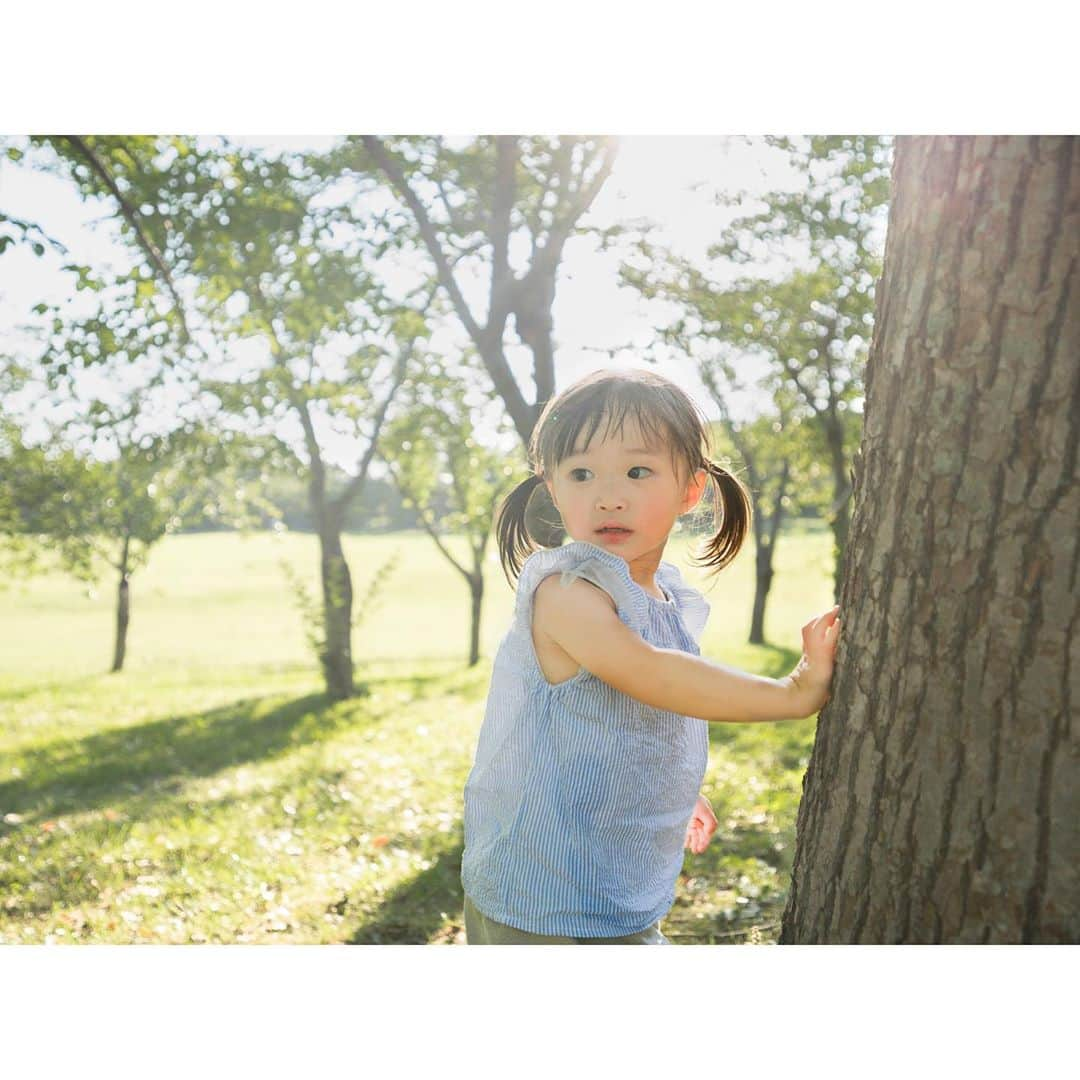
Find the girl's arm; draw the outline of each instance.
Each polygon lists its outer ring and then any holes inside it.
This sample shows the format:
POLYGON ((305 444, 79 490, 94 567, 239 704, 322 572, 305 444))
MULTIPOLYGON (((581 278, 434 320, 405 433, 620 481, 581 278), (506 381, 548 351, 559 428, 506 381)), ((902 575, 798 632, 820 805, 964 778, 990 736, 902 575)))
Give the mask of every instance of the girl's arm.
POLYGON ((545 579, 536 589, 532 624, 534 639, 541 635, 564 651, 573 661, 616 689, 645 704, 710 721, 751 722, 810 717, 827 701, 839 626, 836 607, 802 627, 804 654, 791 674, 780 679, 759 676, 677 650, 654 648, 619 620, 611 596, 580 578, 564 586, 556 575, 545 579))

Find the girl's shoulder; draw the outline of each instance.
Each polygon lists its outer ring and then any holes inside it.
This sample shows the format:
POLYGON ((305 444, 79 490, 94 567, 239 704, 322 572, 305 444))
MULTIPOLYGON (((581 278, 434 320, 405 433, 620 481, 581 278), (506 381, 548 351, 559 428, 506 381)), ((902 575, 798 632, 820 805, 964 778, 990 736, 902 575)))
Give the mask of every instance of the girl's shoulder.
POLYGON ((627 563, 622 559, 591 544, 575 541, 556 548, 542 550, 534 553, 525 560, 518 582, 516 606, 519 614, 531 614, 532 599, 538 586, 548 577, 558 574, 564 584, 578 578, 586 580, 602 589, 611 597, 622 620, 632 628, 640 631, 647 618, 648 596, 633 582, 627 563))
POLYGON ((673 563, 661 562, 657 570, 656 578, 666 594, 672 598, 687 629, 696 642, 700 643, 700 639, 711 609, 708 602, 700 591, 685 582, 679 569, 673 563))

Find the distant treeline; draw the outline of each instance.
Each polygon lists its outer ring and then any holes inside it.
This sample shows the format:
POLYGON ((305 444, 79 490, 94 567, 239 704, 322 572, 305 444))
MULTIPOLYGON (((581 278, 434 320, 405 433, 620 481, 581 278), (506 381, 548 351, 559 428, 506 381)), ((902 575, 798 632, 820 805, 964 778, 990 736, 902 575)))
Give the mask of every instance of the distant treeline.
MULTIPOLYGON (((345 517, 345 531, 364 533, 380 533, 419 528, 420 523, 413 509, 405 506, 397 489, 390 480, 369 476, 359 496, 352 502, 345 517)), ((309 505, 306 477, 277 474, 264 485, 263 494, 280 511, 280 519, 290 531, 305 532, 316 531, 309 505)), ((180 532, 228 531, 233 528, 232 524, 218 521, 212 514, 189 518, 180 532)), ((331 497, 345 484, 347 477, 342 471, 330 470, 329 484, 331 497)), ((263 524, 270 526, 273 520, 267 516, 263 524)))

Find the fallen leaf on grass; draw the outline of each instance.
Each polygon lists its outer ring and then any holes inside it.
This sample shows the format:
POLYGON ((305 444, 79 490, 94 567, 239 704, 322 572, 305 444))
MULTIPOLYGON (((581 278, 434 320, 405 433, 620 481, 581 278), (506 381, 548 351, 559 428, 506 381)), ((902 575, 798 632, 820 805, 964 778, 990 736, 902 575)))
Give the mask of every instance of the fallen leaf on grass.
POLYGON ((381 848, 385 846, 389 843, 389 837, 385 836, 378 836, 372 839, 372 846, 376 848, 381 848))
POLYGON ((52 820, 41 823, 41 830, 47 832, 52 832, 57 828, 58 822, 54 820, 52 820))

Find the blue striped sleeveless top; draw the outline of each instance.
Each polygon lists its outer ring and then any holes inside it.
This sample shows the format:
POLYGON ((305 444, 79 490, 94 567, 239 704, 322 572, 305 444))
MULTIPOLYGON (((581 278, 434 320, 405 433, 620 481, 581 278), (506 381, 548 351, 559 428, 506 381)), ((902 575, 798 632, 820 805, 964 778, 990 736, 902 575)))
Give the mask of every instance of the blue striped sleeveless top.
POLYGON ((473 766, 465 787, 463 887, 477 908, 492 920, 535 934, 580 937, 624 936, 647 928, 670 911, 683 858, 684 833, 705 773, 708 747, 707 722, 641 704, 582 669, 567 682, 548 684, 537 661, 531 634, 533 594, 542 579, 560 573, 564 582, 580 576, 605 590, 614 600, 620 620, 653 646, 695 653, 710 608, 700 593, 685 584, 676 566, 661 562, 655 577, 668 600, 653 598, 632 580, 626 561, 591 544, 576 542, 535 553, 526 560, 519 578, 513 622, 496 655, 488 700, 473 766))

